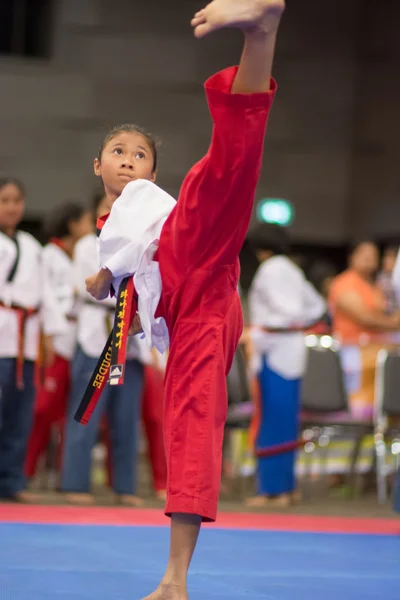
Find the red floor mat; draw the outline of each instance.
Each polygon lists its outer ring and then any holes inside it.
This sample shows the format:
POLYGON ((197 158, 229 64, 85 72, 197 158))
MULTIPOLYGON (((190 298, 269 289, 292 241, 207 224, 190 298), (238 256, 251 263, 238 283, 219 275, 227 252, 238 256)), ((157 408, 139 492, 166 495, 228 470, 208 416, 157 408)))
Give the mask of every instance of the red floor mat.
MULTIPOLYGON (((330 517, 299 515, 241 513, 227 513, 223 512, 219 514, 217 523, 205 526, 222 528, 310 532, 400 535, 400 519, 387 519, 330 517)), ((86 525, 167 526, 169 522, 161 510, 97 507, 48 506, 41 505, 36 506, 12 504, 0 504, 0 518, 1 522, 76 524, 86 525)))

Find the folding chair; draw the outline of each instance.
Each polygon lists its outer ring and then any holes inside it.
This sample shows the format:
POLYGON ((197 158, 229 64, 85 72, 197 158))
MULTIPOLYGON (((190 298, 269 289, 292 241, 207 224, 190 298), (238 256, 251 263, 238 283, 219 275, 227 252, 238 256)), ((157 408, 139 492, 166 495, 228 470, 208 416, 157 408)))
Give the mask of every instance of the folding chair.
POLYGON ((388 499, 388 493, 387 478, 390 472, 390 467, 387 463, 388 452, 387 441, 392 441, 391 452, 395 457, 395 463, 398 470, 400 463, 400 440, 395 440, 396 436, 400 436, 400 349, 390 351, 383 349, 378 352, 376 365, 374 416, 374 438, 376 459, 377 490, 379 503, 386 503, 388 499))
POLYGON ((253 405, 251 397, 246 363, 245 348, 243 344, 240 344, 235 353, 231 369, 227 377, 228 407, 227 426, 231 428, 246 428, 249 426, 253 410, 253 405))
MULTIPOLYGON (((327 452, 329 443, 332 439, 347 436, 356 437, 350 461, 349 478, 351 484, 354 480, 356 463, 363 440, 366 435, 373 432, 372 422, 355 420, 351 415, 344 383, 344 376, 339 353, 339 344, 328 336, 307 336, 306 341, 308 351, 306 372, 302 382, 301 401, 301 421, 303 432, 303 437, 318 438, 317 448, 324 453, 325 464, 327 460, 327 452)), ((310 451, 316 448, 310 445, 310 451)))

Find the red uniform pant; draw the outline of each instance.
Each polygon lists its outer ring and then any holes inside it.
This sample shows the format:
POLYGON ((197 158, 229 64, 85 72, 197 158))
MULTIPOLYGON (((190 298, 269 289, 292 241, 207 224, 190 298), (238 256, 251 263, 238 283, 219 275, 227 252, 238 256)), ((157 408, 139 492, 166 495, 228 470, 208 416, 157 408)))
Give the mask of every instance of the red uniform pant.
POLYGON ((49 443, 53 426, 59 424, 60 426, 60 435, 62 435, 70 383, 70 365, 69 361, 56 354, 53 365, 45 369, 43 385, 38 388, 35 403, 33 424, 30 437, 28 444, 25 462, 25 473, 28 478, 33 477, 36 472, 39 459, 44 453, 49 443))

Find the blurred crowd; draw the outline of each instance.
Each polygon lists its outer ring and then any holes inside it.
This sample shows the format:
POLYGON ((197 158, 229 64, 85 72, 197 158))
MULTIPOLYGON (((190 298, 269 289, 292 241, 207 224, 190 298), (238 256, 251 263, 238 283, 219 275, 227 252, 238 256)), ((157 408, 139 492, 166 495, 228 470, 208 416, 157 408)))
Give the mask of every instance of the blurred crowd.
MULTIPOLYGON (((167 472, 163 441, 163 378, 168 356, 150 350, 140 335, 129 338, 124 386, 107 386, 87 427, 77 423, 73 418, 114 323, 115 298, 97 302, 85 290, 85 278, 97 271, 95 222, 110 210, 103 195, 98 193, 90 209, 74 202, 64 204, 47 218, 45 247, 29 234, 18 229, 25 210, 25 191, 22 182, 7 178, 0 180, 0 498, 34 503, 39 498, 29 490, 42 473, 51 471, 55 479, 52 485, 70 504, 93 504, 93 460, 101 447, 107 484, 111 489, 116 503, 139 507, 144 501, 137 495, 139 450, 145 445, 150 467, 153 494, 160 500, 165 498, 167 472)), ((308 368, 309 339, 330 339, 330 349, 338 353, 351 417, 364 423, 373 419, 376 396, 375 378, 377 355, 382 348, 395 349, 400 341, 400 265, 397 246, 385 248, 382 258, 373 240, 357 243, 349 252, 347 270, 338 274, 328 273, 313 286, 291 256, 290 241, 285 228, 261 223, 249 232, 249 242, 259 265, 247 294, 242 294, 247 323, 231 371, 227 377, 229 405, 222 489, 228 488, 234 472, 232 442, 240 431, 239 473, 255 474, 255 493, 245 500, 248 506, 259 507, 272 503, 287 507, 299 500, 298 476, 302 473, 299 446, 302 384, 308 368)), ((348 449, 342 446, 336 451, 332 443, 331 486, 337 485, 347 468, 348 449)), ((373 468, 372 458, 366 469, 373 468)))

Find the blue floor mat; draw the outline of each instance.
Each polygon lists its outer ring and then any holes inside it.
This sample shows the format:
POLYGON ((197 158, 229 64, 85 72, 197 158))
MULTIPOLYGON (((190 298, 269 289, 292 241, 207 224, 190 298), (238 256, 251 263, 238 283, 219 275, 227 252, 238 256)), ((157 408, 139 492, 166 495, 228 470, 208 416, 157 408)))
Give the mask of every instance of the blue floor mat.
MULTIPOLYGON (((352 535, 203 529, 192 565, 189 580, 189 600, 318 600, 400 600, 400 539, 392 536, 352 535)), ((155 588, 165 568, 169 541, 168 528, 13 524, 1 523, 0 528, 0 600, 139 600, 155 588)))

